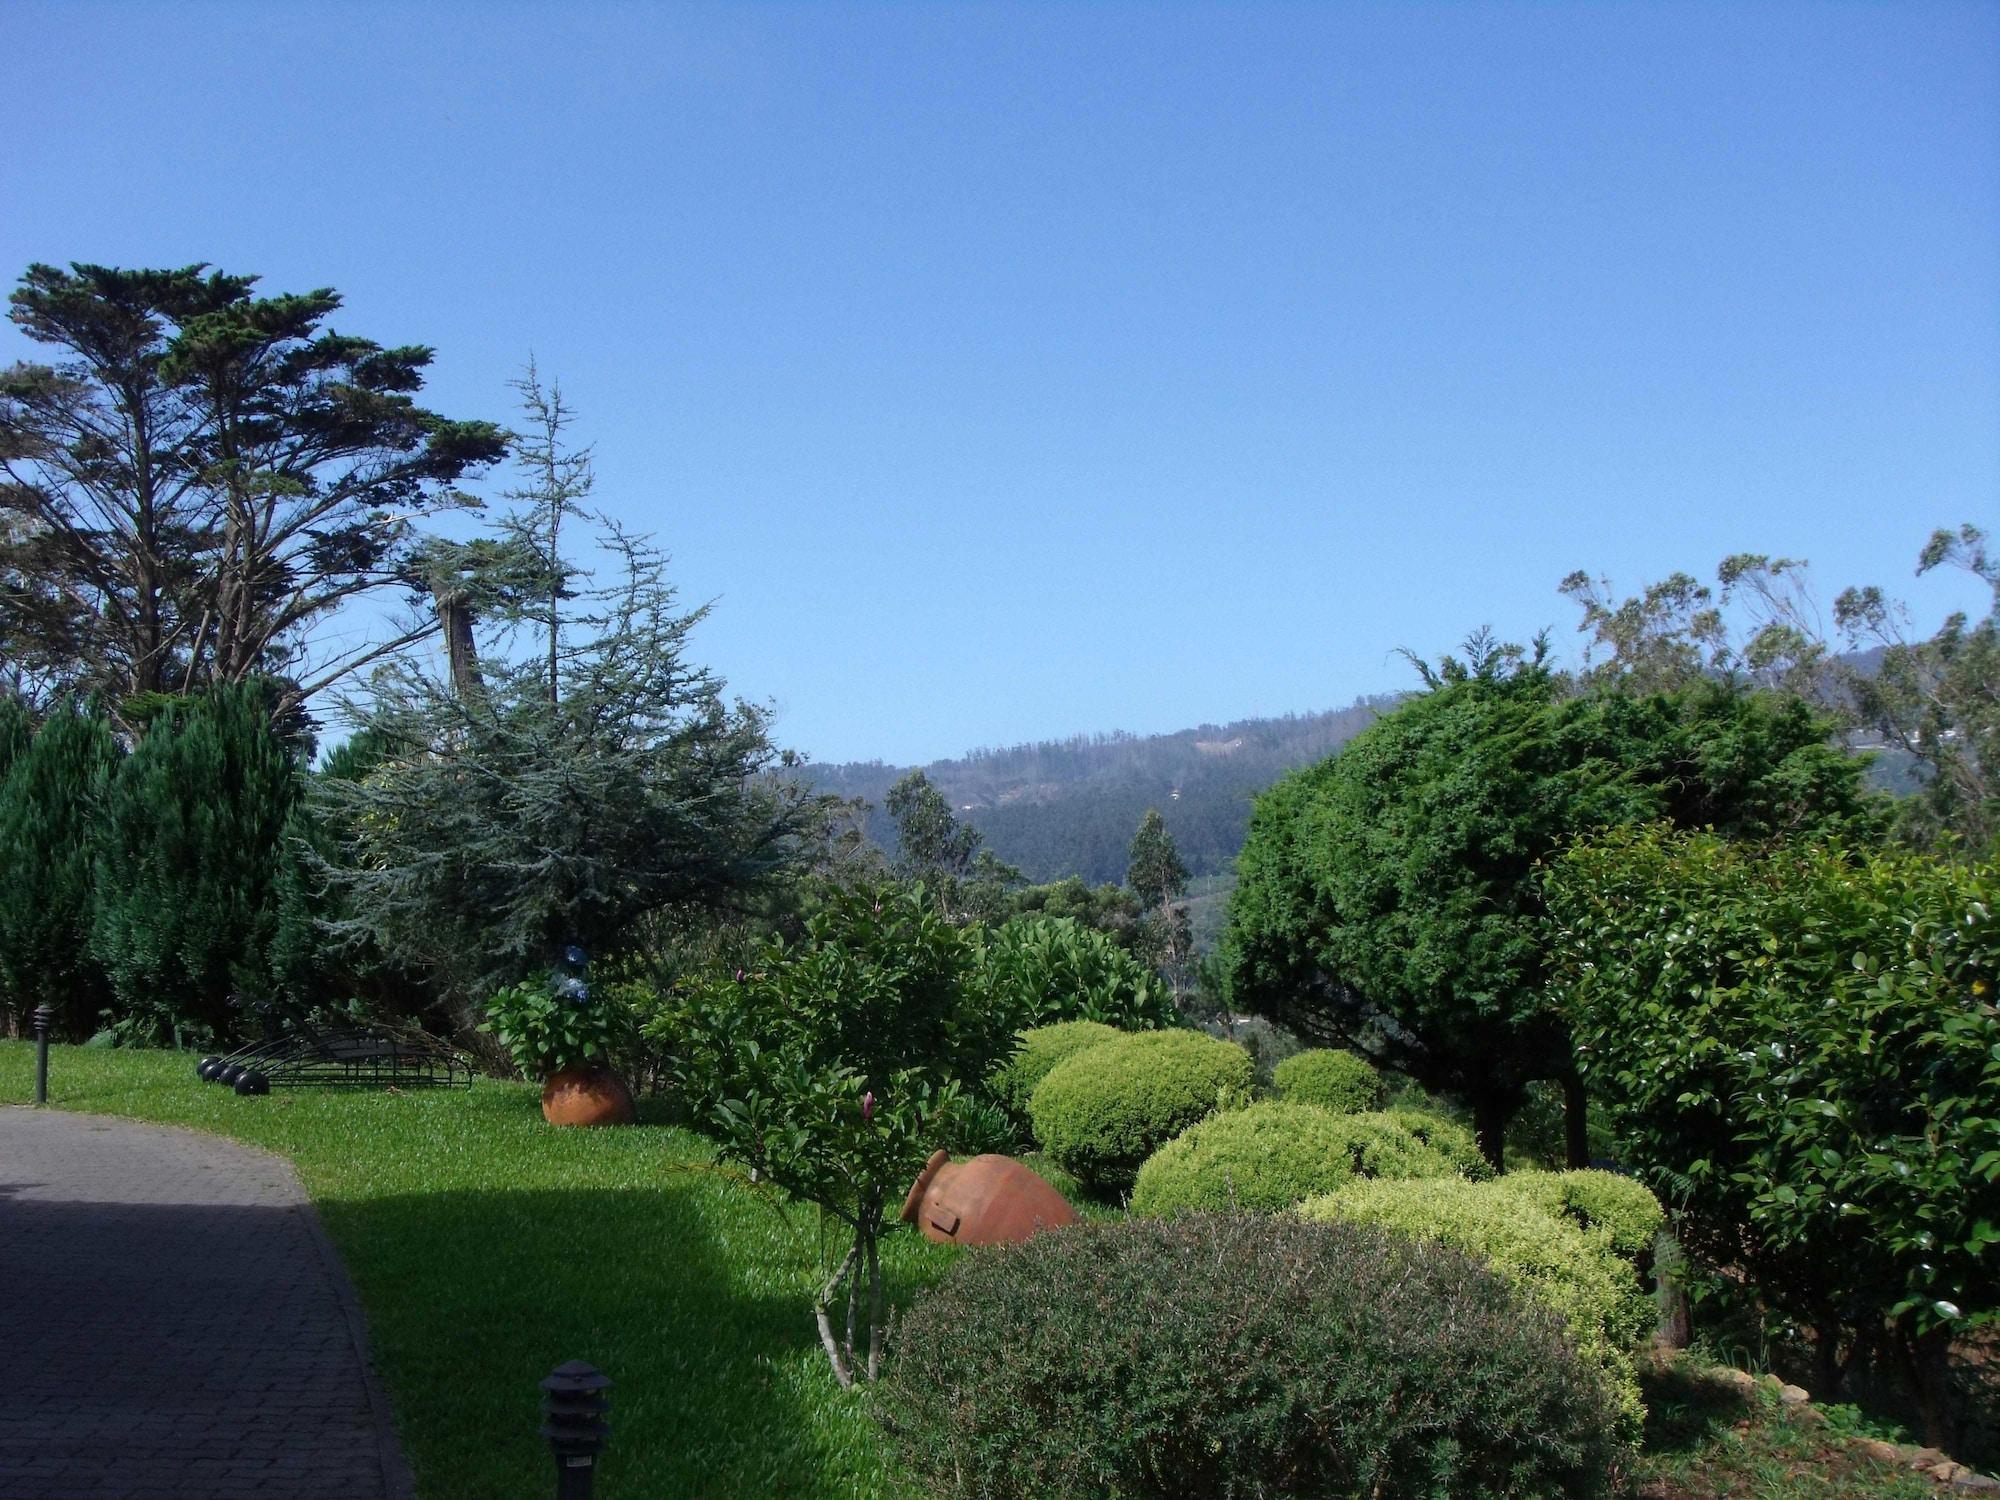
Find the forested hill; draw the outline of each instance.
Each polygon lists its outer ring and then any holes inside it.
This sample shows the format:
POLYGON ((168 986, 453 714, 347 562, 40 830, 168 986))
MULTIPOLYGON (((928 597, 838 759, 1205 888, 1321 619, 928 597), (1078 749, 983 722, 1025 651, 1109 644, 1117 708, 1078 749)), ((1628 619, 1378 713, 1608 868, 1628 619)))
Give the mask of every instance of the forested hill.
MULTIPOLYGON (((1092 882, 1123 881, 1131 839, 1146 809, 1158 806, 1192 876, 1224 873, 1243 843, 1252 796, 1293 768, 1318 760, 1342 745, 1396 699, 1377 696, 1334 711, 1240 721, 1151 736, 1112 733, 972 753, 922 767, 962 819, 981 831, 988 849, 1038 882, 1077 874, 1092 882)), ((820 789, 873 803, 867 831, 880 847, 893 851, 895 834, 881 804, 890 786, 911 768, 868 762, 808 766, 808 774, 820 789)))

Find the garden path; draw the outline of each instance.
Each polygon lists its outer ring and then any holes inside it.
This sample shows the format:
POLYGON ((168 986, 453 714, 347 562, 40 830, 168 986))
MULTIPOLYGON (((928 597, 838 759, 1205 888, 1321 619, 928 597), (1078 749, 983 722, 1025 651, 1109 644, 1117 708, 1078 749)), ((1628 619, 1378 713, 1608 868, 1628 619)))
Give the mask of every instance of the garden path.
POLYGON ((365 1326, 346 1276, 287 1162, 207 1134, 84 1115, 5 1106, 0 1117, 0 1500, 44 1500, 53 1495, 162 1500, 220 1500, 240 1496, 404 1500, 410 1479, 365 1356, 365 1326))

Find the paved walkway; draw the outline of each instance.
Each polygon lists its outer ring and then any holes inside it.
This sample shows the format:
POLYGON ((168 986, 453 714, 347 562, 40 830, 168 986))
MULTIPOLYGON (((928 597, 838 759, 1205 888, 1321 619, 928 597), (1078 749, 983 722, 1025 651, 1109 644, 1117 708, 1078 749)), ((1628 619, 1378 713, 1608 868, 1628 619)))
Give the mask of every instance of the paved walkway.
POLYGON ((124 1497, 134 1500, 230 1500, 241 1495, 303 1500, 405 1500, 408 1476, 363 1355, 363 1325, 349 1285, 287 1162, 217 1137, 91 1116, 0 1106, 0 1500, 124 1497))

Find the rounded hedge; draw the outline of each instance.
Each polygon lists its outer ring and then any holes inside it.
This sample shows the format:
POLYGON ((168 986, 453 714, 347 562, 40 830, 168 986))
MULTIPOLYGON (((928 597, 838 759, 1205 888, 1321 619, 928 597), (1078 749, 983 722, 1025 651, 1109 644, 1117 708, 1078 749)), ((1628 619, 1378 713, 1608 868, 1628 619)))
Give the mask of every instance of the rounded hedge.
POLYGON ((1339 1113, 1356 1113, 1380 1110, 1384 1101, 1387 1085, 1379 1072, 1357 1053, 1336 1049, 1308 1049, 1278 1062, 1271 1079, 1279 1094, 1289 1102, 1313 1105, 1339 1113))
POLYGON ((1014 1246, 967 1253, 897 1326, 874 1408, 929 1495, 1010 1500, 1049 1496, 1459 1498, 1605 1496, 1619 1451, 1614 1412, 1600 1380, 1574 1354, 1557 1318, 1460 1254, 1361 1225, 1311 1223, 1299 1218, 1190 1217, 1086 1222, 1014 1246))
POLYGON ((1556 1172, 1516 1172, 1499 1179, 1495 1187, 1507 1194, 1530 1201, 1543 1210, 1572 1221, 1603 1238, 1616 1255, 1638 1268, 1650 1264, 1655 1239, 1665 1220, 1664 1210, 1657 1197, 1643 1184, 1619 1173, 1590 1169, 1556 1172))
POLYGON ((1078 1052, 1125 1035, 1110 1025, 1093 1021, 1068 1021, 1026 1030, 1017 1035, 1015 1051, 990 1076, 988 1086, 993 1096, 1016 1117, 1026 1120, 1030 1100, 1036 1088, 1053 1068, 1078 1052))
POLYGON ((1424 1144, 1406 1123, 1410 1116, 1375 1113, 1337 1114, 1313 1105, 1274 1100, 1218 1115, 1194 1125, 1149 1157, 1138 1173, 1130 1204, 1133 1213, 1160 1215, 1193 1209, 1281 1211, 1359 1178, 1402 1178, 1457 1175, 1457 1167, 1449 1156, 1424 1144))
POLYGON ((1029 1111, 1035 1138, 1057 1164, 1094 1188, 1129 1188, 1141 1164, 1158 1148, 1232 1099, 1247 1098, 1255 1076, 1251 1057, 1242 1047, 1192 1031, 1175 1030, 1125 1035, 1078 1052, 1051 1069, 1032 1094, 1029 1111))
POLYGON ((1530 1194, 1509 1191, 1506 1179, 1472 1183, 1458 1177, 1417 1180, 1357 1180, 1328 1195, 1308 1200, 1298 1212, 1310 1220, 1378 1225, 1422 1241, 1442 1244, 1476 1257, 1507 1282, 1563 1319, 1578 1355, 1599 1371, 1620 1409, 1622 1434, 1634 1438, 1644 1417, 1632 1355, 1654 1326, 1654 1308, 1629 1266, 1612 1249, 1606 1238, 1539 1206, 1530 1194))
POLYGON ((1494 1169, 1479 1150, 1473 1130, 1459 1122, 1429 1111, 1400 1107, 1387 1111, 1388 1116, 1408 1130, 1420 1141, 1449 1160, 1456 1174, 1471 1180, 1482 1180, 1492 1177, 1494 1169))

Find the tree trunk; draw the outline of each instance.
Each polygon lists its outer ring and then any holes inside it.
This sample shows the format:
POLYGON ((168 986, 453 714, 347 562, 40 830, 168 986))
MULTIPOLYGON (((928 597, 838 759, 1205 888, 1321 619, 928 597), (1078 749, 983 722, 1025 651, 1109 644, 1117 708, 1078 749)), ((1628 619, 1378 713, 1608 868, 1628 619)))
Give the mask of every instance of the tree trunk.
POLYGON ((1958 1437, 1953 1417, 1949 1375, 1950 1330, 1934 1328, 1915 1336, 1902 1329, 1896 1330, 1896 1341, 1908 1383, 1918 1408, 1925 1445, 1949 1452, 1958 1437))
POLYGON ((843 1388, 853 1386, 853 1375, 832 1325, 831 1304, 834 1294, 855 1265, 857 1250, 851 1247, 839 1266, 821 1289, 814 1308, 816 1321, 823 1345, 831 1363, 838 1382, 843 1388))
POLYGON ((1670 1230, 1663 1228, 1655 1237, 1652 1253, 1652 1271, 1658 1291, 1659 1322, 1655 1341, 1668 1348, 1679 1350, 1689 1347, 1692 1334, 1691 1302, 1685 1286, 1685 1254, 1670 1230))
POLYGON ((1473 1099, 1474 1129, 1479 1149, 1496 1174, 1504 1173, 1504 1138, 1506 1126, 1512 1112, 1497 1098, 1485 1094, 1473 1099))
POLYGON ((1589 1167, 1588 1103, 1580 1073, 1573 1067, 1564 1072, 1559 1080, 1564 1096, 1565 1147, 1566 1165, 1571 1171, 1589 1167))

